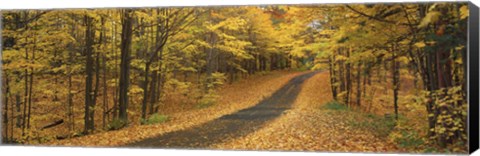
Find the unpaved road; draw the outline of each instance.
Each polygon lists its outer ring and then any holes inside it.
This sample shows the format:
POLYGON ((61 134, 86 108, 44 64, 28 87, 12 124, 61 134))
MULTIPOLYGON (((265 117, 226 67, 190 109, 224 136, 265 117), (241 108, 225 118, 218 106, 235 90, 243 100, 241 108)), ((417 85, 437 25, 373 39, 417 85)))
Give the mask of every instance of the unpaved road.
POLYGON ((304 81, 313 76, 319 72, 310 72, 293 78, 284 86, 278 90, 269 97, 263 100, 254 106, 219 118, 203 124, 187 129, 168 133, 158 136, 146 139, 126 145, 125 147, 176 148, 188 148, 192 149, 197 148, 206 148, 213 144, 219 143, 244 136, 255 131, 264 126, 265 123, 274 119, 279 116, 292 105, 300 91, 304 81))

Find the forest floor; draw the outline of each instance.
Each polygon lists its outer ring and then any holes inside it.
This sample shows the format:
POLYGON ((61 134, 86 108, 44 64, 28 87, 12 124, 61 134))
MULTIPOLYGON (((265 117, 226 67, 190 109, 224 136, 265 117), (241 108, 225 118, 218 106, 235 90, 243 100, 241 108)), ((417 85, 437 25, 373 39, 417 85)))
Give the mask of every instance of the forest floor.
POLYGON ((305 81, 296 99, 289 110, 286 110, 284 114, 270 122, 255 132, 229 142, 215 144, 210 148, 219 149, 253 150, 303 151, 342 152, 393 152, 398 151, 395 145, 390 142, 387 137, 389 128, 385 122, 377 122, 383 118, 373 114, 367 114, 352 110, 340 105, 329 104, 332 100, 331 90, 329 84, 329 76, 328 72, 322 72, 305 81))
POLYGON ((401 152, 388 139, 388 133, 392 128, 383 117, 371 114, 362 113, 331 103, 332 99, 329 83, 329 72, 277 72, 233 84, 220 90, 221 99, 217 105, 203 109, 198 109, 173 115, 169 121, 155 125, 136 125, 120 130, 112 131, 64 140, 52 142, 48 145, 83 146, 110 147, 183 148, 200 148, 234 150, 266 150, 344 152, 401 152))
POLYGON ((223 116, 255 105, 267 97, 269 97, 276 91, 286 84, 294 77, 306 72, 279 71, 267 73, 260 73, 241 80, 231 84, 227 84, 221 87, 218 91, 219 96, 217 104, 201 109, 193 109, 170 114, 168 120, 164 123, 152 125, 132 125, 121 130, 101 132, 89 135, 62 140, 54 140, 41 145, 55 146, 57 145, 66 146, 78 146, 101 147, 112 147, 119 146, 138 141, 170 132, 182 130, 214 120, 223 116))
POLYGON ((253 107, 247 108, 231 114, 225 115, 212 121, 180 131, 171 132, 157 137, 154 137, 130 144, 126 145, 128 147, 158 147, 181 148, 206 148, 213 144, 221 142, 227 142, 234 139, 248 134, 254 132, 262 127, 263 125, 281 115, 284 111, 288 110, 300 91, 302 82, 314 75, 317 72, 311 72, 309 73, 303 74, 292 79, 285 85, 277 91, 271 96, 263 100, 253 107))

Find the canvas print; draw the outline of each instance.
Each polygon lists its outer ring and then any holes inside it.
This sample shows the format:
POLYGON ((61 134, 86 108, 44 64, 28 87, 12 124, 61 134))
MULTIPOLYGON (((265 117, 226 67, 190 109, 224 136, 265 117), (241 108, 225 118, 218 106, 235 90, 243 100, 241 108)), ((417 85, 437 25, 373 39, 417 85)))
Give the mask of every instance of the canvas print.
POLYGON ((349 152, 422 153, 468 153, 467 116, 467 33, 469 7, 467 2, 436 2, 432 3, 395 3, 284 5, 184 7, 105 8, 35 10, 2 10, 2 78, 1 86, 2 144, 19 145, 183 149, 349 152))

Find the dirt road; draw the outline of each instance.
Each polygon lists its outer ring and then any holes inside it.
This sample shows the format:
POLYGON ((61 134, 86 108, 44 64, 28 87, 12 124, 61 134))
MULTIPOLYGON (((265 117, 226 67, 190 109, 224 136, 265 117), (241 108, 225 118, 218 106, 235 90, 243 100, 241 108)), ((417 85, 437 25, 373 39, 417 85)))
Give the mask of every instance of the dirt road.
POLYGON ((187 129, 168 133, 158 136, 146 139, 126 145, 125 147, 176 148, 187 148, 191 149, 200 148, 205 148, 213 144, 224 142, 246 135, 255 131, 264 126, 265 123, 274 119, 279 116, 292 105, 300 91, 304 81, 313 76, 319 72, 310 72, 296 77, 290 80, 287 84, 277 91, 271 96, 263 100, 253 107, 241 110, 235 113, 223 116, 210 122, 187 129))

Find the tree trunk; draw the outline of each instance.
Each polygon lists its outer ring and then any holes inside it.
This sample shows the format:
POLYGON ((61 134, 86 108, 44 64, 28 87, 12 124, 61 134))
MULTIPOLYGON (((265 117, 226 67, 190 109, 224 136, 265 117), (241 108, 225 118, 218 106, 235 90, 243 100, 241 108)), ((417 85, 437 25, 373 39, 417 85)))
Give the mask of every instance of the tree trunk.
POLYGON ((97 101, 99 89, 100 87, 100 53, 98 52, 96 52, 96 56, 95 71, 95 86, 94 90, 93 99, 91 105, 92 109, 90 114, 90 118, 92 126, 92 130, 96 129, 95 128, 94 125, 95 109, 97 101))
POLYGON ((154 112, 154 105, 156 104, 157 100, 157 89, 156 89, 158 85, 157 86, 158 80, 158 71, 154 71, 151 75, 152 75, 150 89, 151 94, 150 95, 150 103, 149 103, 150 105, 149 114, 153 114, 154 112))
POLYGON ((276 70, 276 56, 273 52, 270 56, 270 71, 276 70))
POLYGON ((337 87, 336 85, 337 81, 336 83, 335 67, 336 67, 335 64, 335 54, 336 56, 335 52, 329 59, 329 63, 330 77, 330 82, 332 93, 333 99, 336 100, 337 100, 337 87))
POLYGON ((207 52, 207 56, 206 63, 207 61, 206 74, 206 78, 205 89, 205 93, 209 93, 208 92, 210 88, 209 85, 211 82, 212 75, 214 66, 214 60, 218 60, 216 59, 215 58, 216 54, 214 54, 215 52, 216 37, 214 33, 212 32, 210 32, 209 42, 211 47, 212 48, 209 48, 207 52))
MULTIPOLYGON (((351 87, 351 63, 347 62, 346 65, 346 92, 347 90, 346 95, 345 103, 348 105, 350 105, 350 101, 351 87)), ((347 55, 346 54, 347 60, 350 59, 350 52, 351 48, 347 48, 349 49, 346 49, 347 55)))
POLYGON ((165 80, 164 76, 161 72, 160 70, 158 74, 158 78, 157 85, 159 85, 155 88, 158 90, 155 92, 157 92, 157 96, 156 100, 157 104, 152 108, 150 109, 153 109, 153 113, 154 113, 158 112, 159 108, 160 103, 161 105, 162 92, 163 94, 162 89, 164 85, 164 80, 165 80))
MULTIPOLYGON (((424 79, 424 84, 428 84, 426 88, 430 91, 436 90, 436 88, 437 88, 435 84, 433 75, 434 73, 432 66, 435 61, 432 59, 434 59, 430 53, 426 55, 426 59, 427 75, 426 79, 424 79)), ((433 97, 433 93, 430 93, 429 96, 426 107, 427 107, 427 111, 429 115, 428 117, 429 125, 429 129, 433 129, 435 128, 436 118, 437 115, 435 111, 434 106, 435 105, 433 97)), ((433 131, 429 131, 429 136, 435 136, 435 132, 433 131)))
POLYGON ((114 77, 116 81, 114 82, 117 82, 114 87, 114 95, 112 101, 113 99, 113 107, 112 118, 119 118, 119 96, 120 86, 117 80, 119 72, 117 68, 119 64, 118 61, 117 46, 116 47, 117 37, 116 39, 117 30, 116 23, 114 22, 112 22, 113 27, 112 32, 112 51, 114 58, 114 77))
POLYGON ((21 110, 22 104, 21 96, 18 92, 15 96, 16 104, 16 127, 19 128, 23 128, 22 125, 23 116, 20 114, 22 114, 21 110))
MULTIPOLYGON (((2 94, 5 99, 3 103, 5 106, 3 117, 2 120, 3 118, 4 125, 1 126, 4 127, 5 127, 5 136, 0 139, 2 143, 3 142, 8 142, 8 106, 8 97, 10 93, 9 88, 9 82, 8 75, 7 75, 5 70, 3 70, 3 75, 1 75, 5 80, 5 84, 6 88, 4 93, 4 95, 2 91, 2 94)), ((0 19, 2 18, 2 14, 0 12, 0 19)), ((0 23, 0 30, 2 29, 2 25, 0 23)), ((3 59, 3 52, 1 55, 3 59)), ((3 45, 3 40, 1 44, 3 45)))
POLYGON ((361 85, 361 68, 362 64, 360 63, 358 63, 357 66, 357 73, 356 77, 357 85, 357 92, 356 103, 358 108, 360 108, 361 104, 361 98, 362 94, 361 85))
POLYGON ((146 119, 146 115, 148 98, 148 89, 149 79, 148 81, 150 67, 150 63, 147 63, 146 66, 144 74, 143 94, 142 107, 142 111, 141 118, 145 120, 146 119))
POLYGON ((105 54, 103 54, 103 64, 102 62, 103 70, 103 111, 102 116, 103 114, 102 121, 102 127, 105 128, 106 126, 106 122, 108 117, 107 110, 109 110, 108 105, 108 93, 107 76, 107 67, 106 62, 107 62, 105 54))
POLYGON ((68 98, 67 96, 68 113, 69 123, 71 124, 70 129, 70 131, 74 131, 75 128, 74 127, 75 123, 74 122, 73 105, 73 101, 72 86, 72 79, 71 70, 69 70, 68 79, 68 98))
MULTIPOLYGON (((8 74, 7 76, 6 71, 2 72, 4 73, 3 76, 5 80, 5 91, 3 95, 4 96, 4 100, 3 105, 5 105, 5 107, 3 111, 3 118, 2 118, 4 125, 3 123, 2 127, 5 127, 5 133, 4 137, 1 138, 6 140, 2 140, 2 142, 8 142, 8 131, 9 121, 8 114, 9 106, 8 108, 9 100, 10 90, 9 79, 8 74)), ((13 133, 13 132, 14 131, 10 132, 13 133)), ((1 18, 1 14, 0 16, 1 18)), ((0 27, 1 29, 1 25, 0 27)))
POLYGON ((234 82, 235 74, 235 67, 231 66, 228 67, 229 77, 229 84, 232 84, 234 82))
MULTIPOLYGON (((28 102, 27 125, 27 129, 30 129, 31 114, 32 100, 33 85, 34 77, 34 69, 32 66, 30 69, 30 79, 29 83, 28 102)), ((32 49, 32 64, 34 59, 35 61, 35 57, 36 41, 34 37, 34 47, 32 49)))
POLYGON ((121 46, 121 57, 119 90, 119 118, 126 123, 128 122, 127 109, 129 100, 128 95, 130 68, 130 54, 131 48, 130 50, 132 39, 132 17, 133 11, 129 9, 124 9, 122 13, 122 23, 121 46))
POLYGON ((93 56, 94 32, 93 25, 93 19, 87 15, 85 15, 84 18, 86 28, 85 33, 85 44, 86 66, 86 76, 87 74, 85 81, 86 82, 85 87, 85 102, 84 123, 84 132, 85 134, 89 134, 94 128, 94 122, 91 114, 92 114, 94 104, 94 95, 95 97, 93 90, 93 67, 94 63, 93 56))
MULTIPOLYGON (((25 85, 24 92, 23 110, 22 119, 22 136, 25 136, 26 123, 27 109, 28 98, 29 92, 28 94, 29 89, 28 80, 28 74, 29 76, 28 70, 29 69, 25 68, 25 76, 24 87, 25 85)), ((29 60, 28 53, 28 47, 25 47, 25 53, 26 57, 25 57, 27 61, 29 60)), ((25 38, 26 42, 27 44, 28 42, 28 38, 25 38)))
MULTIPOLYGON (((344 71, 345 65, 344 60, 340 60, 339 63, 339 69, 338 74, 339 72, 340 91, 341 95, 342 95, 339 100, 342 100, 342 103, 343 101, 346 106, 348 104, 345 101, 345 95, 343 95, 346 90, 345 70, 344 71)), ((338 48, 338 53, 339 55, 343 55, 343 48, 338 48)))
MULTIPOLYGON (((27 124, 27 129, 30 129, 31 114, 32 102, 33 91, 34 73, 34 67, 30 67, 31 72, 30 75, 29 93, 28 100, 28 107, 27 124)), ((35 58, 35 54, 37 43, 36 38, 34 35, 33 40, 32 55, 31 62, 33 65, 35 58)), ((36 22, 34 25, 35 28, 36 24, 36 22)))
POLYGON ((14 118, 15 115, 13 114, 15 113, 14 108, 15 105, 14 104, 12 100, 12 105, 11 105, 12 107, 10 113, 11 122, 10 123, 10 140, 13 140, 13 134, 15 125, 14 124, 15 121, 14 118))
POLYGON ((399 65, 397 61, 396 60, 396 47, 392 48, 392 69, 393 73, 392 74, 393 80, 393 84, 394 104, 395 119, 398 120, 398 99, 399 83, 399 75, 398 71, 399 65))
POLYGON ((262 60, 261 58, 262 62, 262 69, 260 70, 265 71, 266 71, 267 63, 267 58, 265 56, 261 56, 262 60))
MULTIPOLYGON (((106 128, 106 120, 108 107, 107 94, 108 94, 107 89, 108 89, 107 82, 107 77, 106 72, 107 74, 106 56, 106 52, 104 48, 100 49, 103 53, 101 59, 102 57, 102 64, 100 67, 100 53, 97 53, 97 89, 95 90, 99 90, 99 84, 100 70, 102 70, 103 84, 103 100, 102 105, 103 103, 102 114, 102 128, 106 128)), ((106 46, 106 39, 105 24, 105 20, 102 16, 101 19, 101 28, 99 44, 102 46, 106 46)))
MULTIPOLYGON (((73 103, 72 84, 72 66, 74 58, 73 58, 75 54, 74 53, 74 44, 70 44, 69 46, 68 59, 67 69, 68 75, 67 73, 68 85, 67 102, 68 112, 67 110, 68 121, 70 124, 69 128, 71 132, 75 130, 74 114, 73 109, 73 103)), ((72 24, 72 28, 70 34, 70 35, 74 36, 75 32, 75 24, 72 24)))

